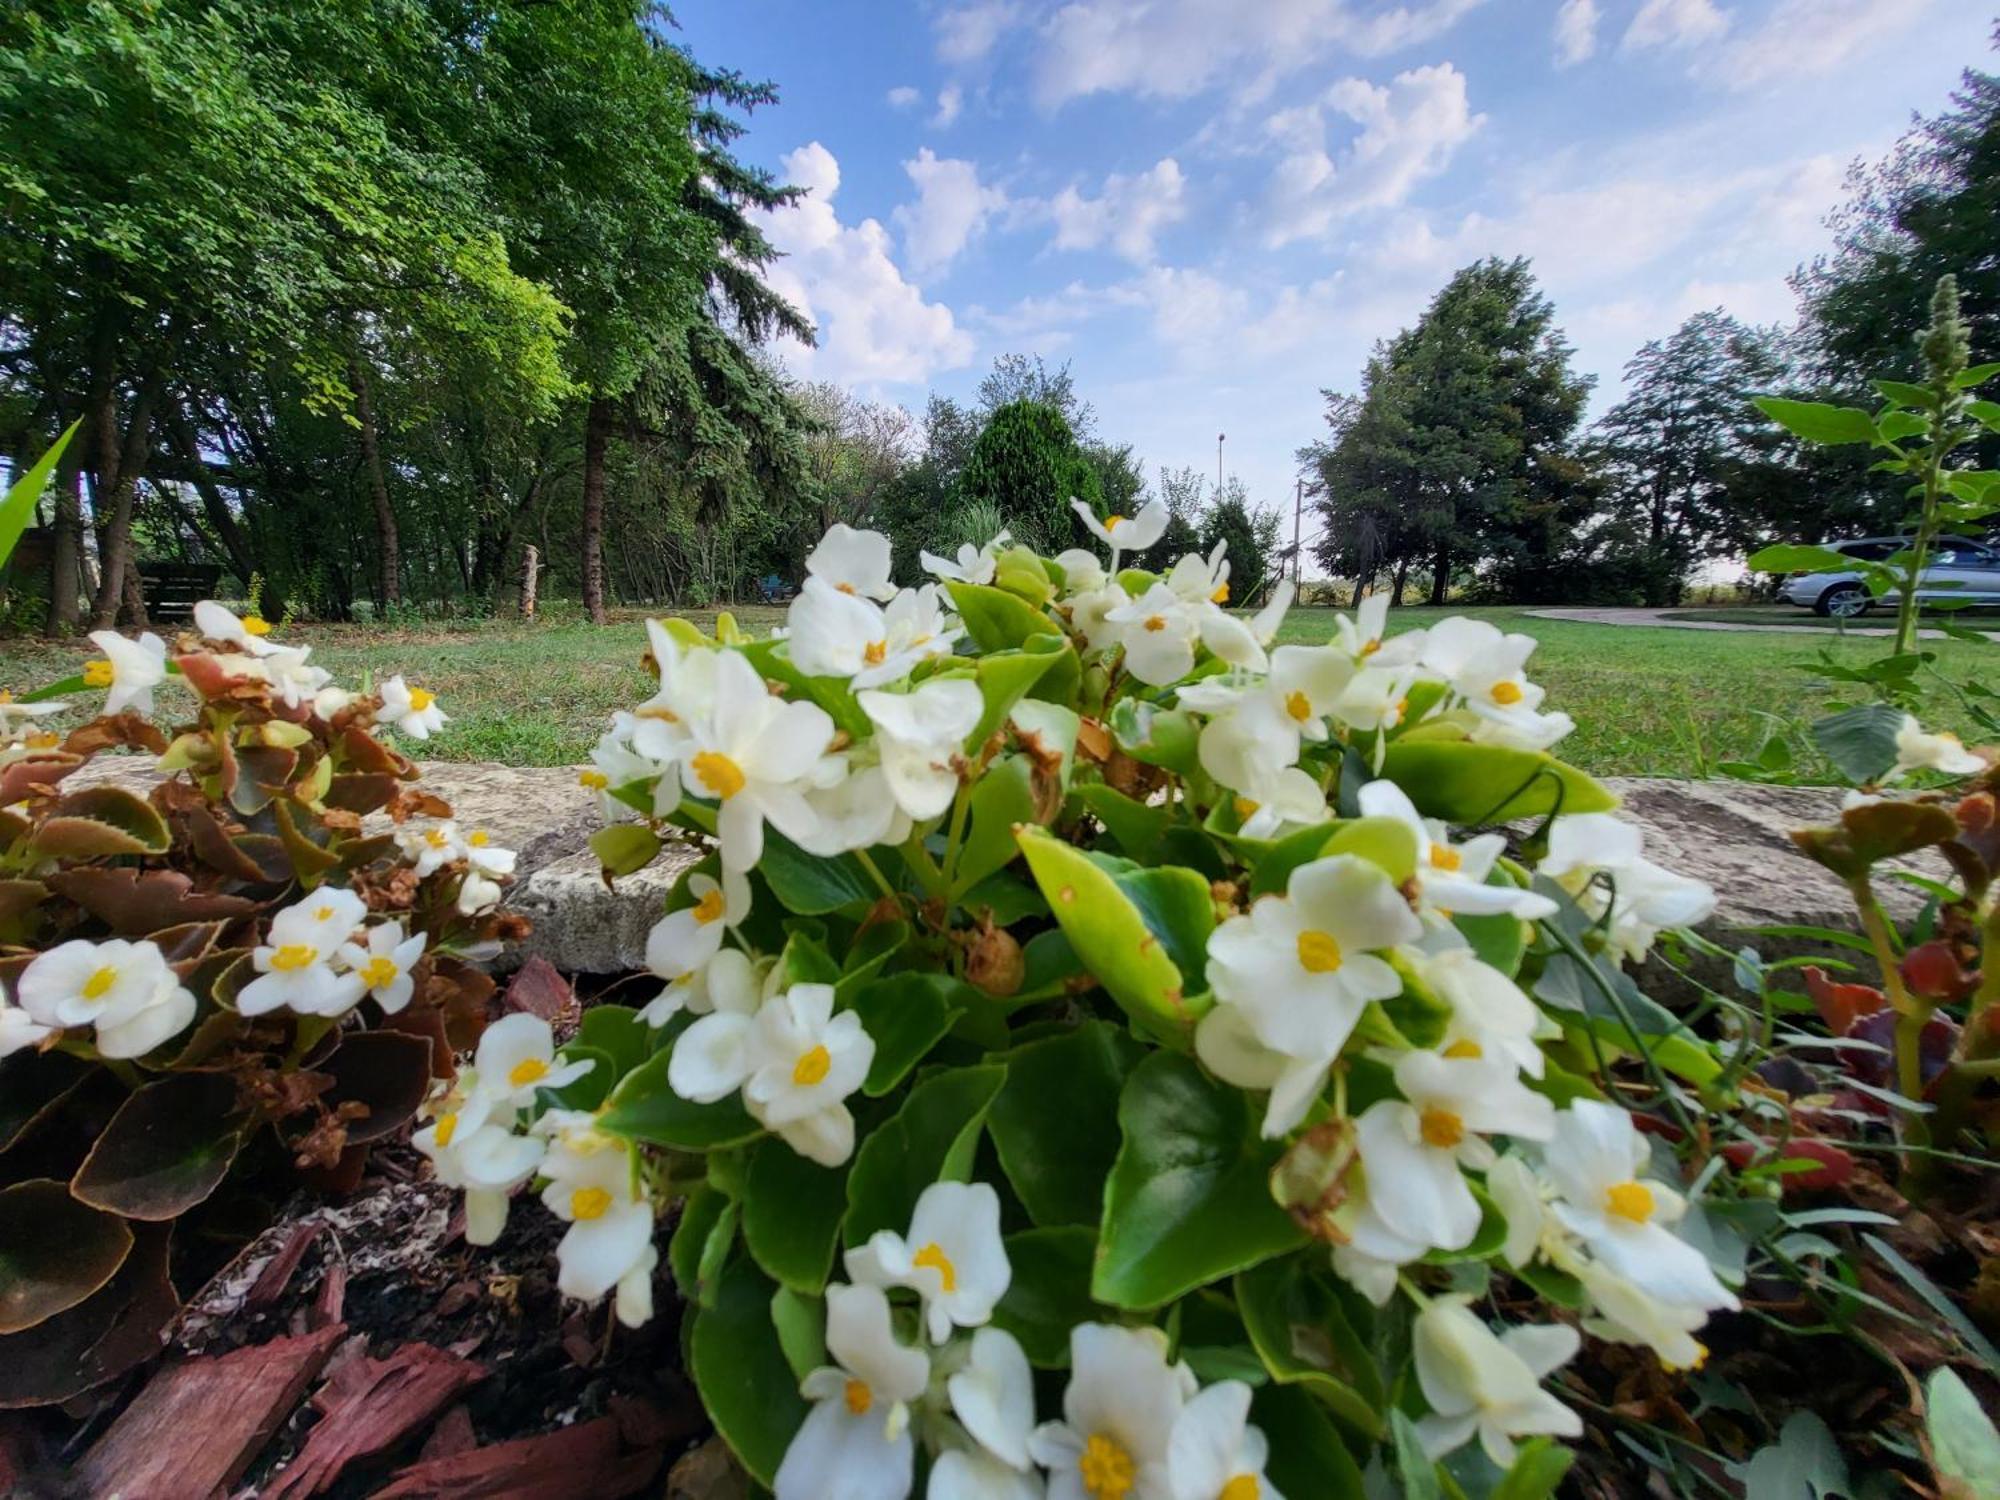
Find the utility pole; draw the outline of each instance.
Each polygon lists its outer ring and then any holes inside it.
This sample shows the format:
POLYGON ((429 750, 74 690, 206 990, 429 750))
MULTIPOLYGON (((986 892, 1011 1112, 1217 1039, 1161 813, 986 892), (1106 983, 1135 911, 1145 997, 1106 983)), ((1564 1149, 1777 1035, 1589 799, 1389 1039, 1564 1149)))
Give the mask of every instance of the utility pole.
POLYGON ((1301 539, 1303 479, 1300 475, 1295 482, 1294 572, 1295 588, 1302 586, 1302 562, 1301 539))
POLYGON ((1226 438, 1226 434, 1219 433, 1217 438, 1218 446, 1218 464, 1217 495, 1219 499, 1224 481, 1223 445, 1226 438))

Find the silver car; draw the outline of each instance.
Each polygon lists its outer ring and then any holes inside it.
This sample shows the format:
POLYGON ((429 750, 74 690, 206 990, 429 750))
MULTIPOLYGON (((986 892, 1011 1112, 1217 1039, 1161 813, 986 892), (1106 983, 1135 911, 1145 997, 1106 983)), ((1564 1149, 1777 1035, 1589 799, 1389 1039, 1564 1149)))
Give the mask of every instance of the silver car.
MULTIPOLYGON (((1954 600, 1980 605, 2000 605, 2000 549, 1960 537, 1940 537, 1934 542, 1917 590, 1919 600, 1935 602, 1954 600)), ((1780 585, 1779 599, 1823 616, 1851 618, 1863 615, 1878 601, 1864 587, 1859 573, 1828 571, 1792 574, 1780 585)), ((1825 544, 1828 549, 1863 560, 1885 562, 1910 546, 1908 537, 1872 537, 1825 544)))

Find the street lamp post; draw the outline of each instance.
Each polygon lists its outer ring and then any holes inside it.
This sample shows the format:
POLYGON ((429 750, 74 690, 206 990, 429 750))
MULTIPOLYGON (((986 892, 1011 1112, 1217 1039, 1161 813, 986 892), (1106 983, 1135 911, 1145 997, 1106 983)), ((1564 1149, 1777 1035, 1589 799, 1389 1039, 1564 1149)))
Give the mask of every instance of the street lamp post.
POLYGON ((1224 480, 1223 447, 1226 438, 1226 434, 1219 433, 1217 438, 1218 448, 1218 468, 1217 489, 1218 497, 1223 486, 1224 480))

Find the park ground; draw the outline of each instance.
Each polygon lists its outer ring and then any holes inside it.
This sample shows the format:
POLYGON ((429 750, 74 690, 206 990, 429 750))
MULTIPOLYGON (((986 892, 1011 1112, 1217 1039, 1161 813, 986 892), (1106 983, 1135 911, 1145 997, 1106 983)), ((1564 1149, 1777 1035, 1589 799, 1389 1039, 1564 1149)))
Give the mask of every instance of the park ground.
MULTIPOLYGON (((1434 610, 1409 606, 1392 614, 1392 631, 1417 627, 1446 613, 1471 614, 1539 638, 1529 673, 1548 688, 1547 707, 1569 711, 1579 728, 1559 749, 1563 757, 1598 775, 1711 776, 1720 762, 1750 758, 1776 729, 1803 747, 1802 725, 1838 699, 1836 685, 1814 670, 1822 654, 1851 667, 1885 652, 1883 639, 1765 632, 1652 629, 1537 618, 1520 609, 1434 610)), ((429 759, 505 761, 519 766, 580 763, 610 714, 646 695, 644 613, 630 610, 602 629, 581 623, 492 621, 391 630, 372 626, 298 626, 285 632, 345 682, 399 672, 436 692, 453 722, 420 753, 429 759)), ((1939 640, 1925 645, 1936 657, 1925 677, 1925 726, 1969 729, 1955 684, 1992 677, 2000 647, 1939 640)), ((86 643, 0 642, 0 685, 19 693, 73 672, 90 651, 86 643)), ((1319 644, 1332 635, 1334 610, 1297 607, 1286 620, 1282 641, 1319 644)), ((747 606, 736 613, 744 628, 759 632, 783 618, 780 610, 747 606)), ((1757 611, 1776 624, 1809 622, 1803 612, 1757 611)), ((697 624, 712 630, 713 612, 684 611, 697 624)), ((1743 611, 1717 611, 1722 623, 1746 623, 1743 611)))

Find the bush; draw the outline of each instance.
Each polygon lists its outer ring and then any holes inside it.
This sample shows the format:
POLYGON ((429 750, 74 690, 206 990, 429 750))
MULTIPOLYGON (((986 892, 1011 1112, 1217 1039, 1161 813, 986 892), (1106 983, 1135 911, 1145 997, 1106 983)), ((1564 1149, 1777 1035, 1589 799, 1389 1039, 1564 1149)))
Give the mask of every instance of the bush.
POLYGON ((1042 403, 1020 399, 996 409, 979 435, 956 487, 962 503, 991 505, 1004 517, 1010 530, 1024 543, 1054 552, 1068 546, 1073 530, 1070 500, 1080 497, 1095 511, 1103 511, 1099 477, 1059 409, 1042 403))
POLYGON ((424 738, 444 721, 431 695, 395 676, 364 695, 336 688, 303 650, 276 647, 262 622, 202 603, 196 629, 175 644, 94 633, 105 659, 27 700, 0 702, 0 944, 0 1407, 61 1401, 113 1378, 158 1349, 158 1335, 180 1310, 174 1283, 214 1268, 209 1259, 294 1179, 330 1186, 357 1182, 371 1144, 398 1131, 479 1032, 492 983, 474 965, 521 925, 495 911, 513 855, 453 826, 448 805, 412 785, 417 769, 381 732, 424 738), (147 754, 162 778, 147 796, 84 773, 96 758, 117 748, 147 754), (44 726, 82 693, 108 687, 104 712, 61 736, 44 726), (184 686, 195 698, 191 719, 155 722, 154 694, 184 686))
POLYGON ((598 1004, 559 1055, 561 1089, 510 1090, 497 1054, 430 1107, 457 1128, 424 1141, 448 1181, 505 1156, 479 1199, 490 1227, 497 1181, 536 1180, 564 1231, 558 1285, 635 1323, 649 1317, 656 1222, 679 1203, 664 1255, 687 1302, 689 1366, 712 1420, 748 1470, 782 1500, 824 1493, 831 1472, 852 1495, 1012 1493, 1161 1494, 1357 1494, 1370 1463, 1422 1493, 1551 1493, 1581 1418, 1540 1383, 1592 1337, 1650 1347, 1670 1369, 1700 1362, 1696 1333, 1742 1273, 1733 1177, 1702 1169, 1701 1137, 1643 1135, 1628 1108, 1690 1110, 1724 1075, 1720 1056, 1626 977, 1663 926, 1702 917, 1711 894, 1645 860, 1604 787, 1547 753, 1570 725, 1523 673, 1533 642, 1463 618, 1385 640, 1379 598, 1323 647, 1270 647, 1286 601, 1247 620, 1215 605, 1220 562, 1189 555, 1164 576, 970 545, 940 586, 894 590, 886 538, 840 529, 816 549, 786 637, 750 639, 725 615, 711 639, 681 620, 649 626, 659 690, 605 733, 587 773, 612 819, 593 842, 610 878, 639 869, 670 843, 693 851, 647 947, 661 990, 643 1009, 598 1004), (1498 834, 1456 830, 1542 819, 1519 864, 1498 834), (1508 1327, 1472 1298, 1513 1273, 1508 1327), (462 1111, 490 1108, 473 1147, 462 1111))

